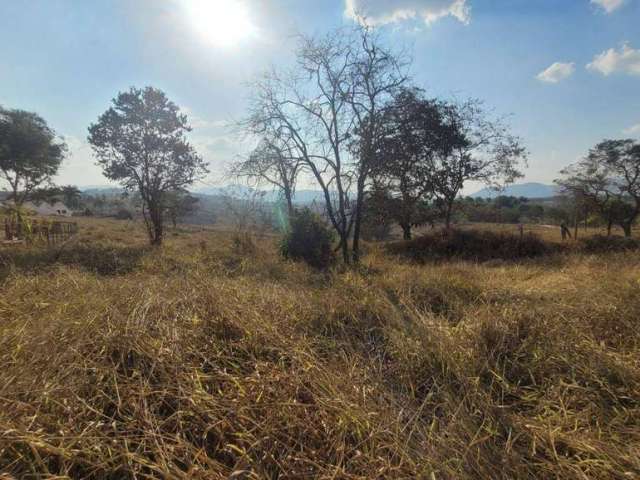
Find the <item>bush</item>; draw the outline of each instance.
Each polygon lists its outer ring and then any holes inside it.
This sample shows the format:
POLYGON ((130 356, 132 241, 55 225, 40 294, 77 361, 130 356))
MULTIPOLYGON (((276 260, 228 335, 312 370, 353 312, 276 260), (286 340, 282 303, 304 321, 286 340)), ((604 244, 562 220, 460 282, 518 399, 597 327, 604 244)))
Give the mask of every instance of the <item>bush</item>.
POLYGON ((289 230, 283 239, 280 250, 282 255, 287 259, 298 260, 302 260, 311 266, 318 269, 324 269, 329 267, 335 259, 332 245, 334 240, 334 236, 333 232, 327 224, 316 214, 307 208, 297 211, 291 220, 289 230))
POLYGON ((589 253, 594 253, 615 252, 636 250, 640 249, 640 241, 634 238, 618 236, 613 236, 595 235, 581 240, 582 248, 589 253))
POLYGON ((115 218, 119 220, 133 220, 133 215, 129 210, 123 209, 119 209, 115 215, 115 218))
POLYGON ((373 216, 365 215, 361 227, 361 234, 363 239, 367 241, 384 241, 390 239, 392 228, 392 224, 383 216, 373 216))
POLYGON ((486 231, 470 231, 452 230, 430 233, 412 240, 390 243, 387 248, 390 253, 402 255, 417 261, 442 258, 459 258, 483 261, 495 259, 511 260, 521 258, 530 258, 551 253, 553 247, 533 234, 528 234, 521 237, 516 235, 486 231))

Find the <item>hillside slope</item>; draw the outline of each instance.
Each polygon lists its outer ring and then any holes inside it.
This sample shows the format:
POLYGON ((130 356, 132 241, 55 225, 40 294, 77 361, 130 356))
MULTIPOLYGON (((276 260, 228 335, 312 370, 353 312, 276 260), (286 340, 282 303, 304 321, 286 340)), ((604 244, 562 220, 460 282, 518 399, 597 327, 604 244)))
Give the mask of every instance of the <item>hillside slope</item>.
POLYGON ((500 195, 531 198, 547 198, 552 197, 558 194, 557 186, 531 182, 528 183, 514 184, 506 186, 503 190, 497 191, 490 188, 484 188, 479 191, 469 195, 472 198, 495 198, 500 195))

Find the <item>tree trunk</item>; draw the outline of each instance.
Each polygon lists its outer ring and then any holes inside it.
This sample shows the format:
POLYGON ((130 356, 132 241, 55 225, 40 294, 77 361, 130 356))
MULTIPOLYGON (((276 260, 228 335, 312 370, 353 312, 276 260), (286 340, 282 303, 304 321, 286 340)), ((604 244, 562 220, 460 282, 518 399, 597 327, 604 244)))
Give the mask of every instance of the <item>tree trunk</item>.
POLYGON ((354 224, 352 251, 353 259, 354 263, 358 263, 360 258, 360 247, 359 243, 362 217, 362 209, 364 197, 364 183, 359 178, 357 186, 357 190, 354 224))
POLYGON ((153 237, 151 243, 151 244, 155 246, 159 246, 162 244, 163 236, 163 229, 162 220, 161 220, 156 217, 156 221, 154 221, 153 230, 153 237))
POLYGON ((345 234, 341 234, 340 243, 340 248, 345 265, 348 265, 350 262, 349 250, 348 245, 348 239, 345 234))
POLYGON ((610 217, 608 218, 607 227, 607 237, 611 236, 612 224, 612 218, 610 217))
POLYGON ((154 226, 154 238, 152 242, 153 246, 159 246, 162 244, 163 236, 163 229, 161 224, 154 226))
POLYGON ((16 175, 15 183, 11 183, 13 199, 14 207, 17 221, 18 225, 22 225, 22 206, 24 202, 25 198, 20 198, 19 193, 19 180, 17 174, 16 175))
POLYGON ((146 201, 143 200, 142 207, 142 213, 145 226, 145 227, 147 231, 150 243, 153 243, 153 236, 152 221, 148 212, 148 208, 146 205, 146 201))
POLYGON ((411 240, 412 236, 411 229, 411 225, 409 224, 401 224, 401 227, 403 231, 403 239, 406 240, 411 240))
POLYGON ((294 210, 292 196, 291 188, 286 185, 284 186, 283 192, 284 194, 288 212, 289 220, 292 218, 295 212, 294 210))
POLYGON ((446 209, 445 216, 445 226, 446 230, 450 230, 452 212, 453 206, 453 202, 449 202, 446 209))
POLYGON ((621 225, 623 229, 625 238, 626 237, 631 237, 632 233, 632 227, 631 222, 626 222, 621 225))
POLYGON ((151 222, 152 224, 150 229, 151 241, 151 245, 155 246, 159 246, 162 244, 163 236, 163 222, 162 209, 157 205, 150 205, 149 209, 150 213, 151 222))

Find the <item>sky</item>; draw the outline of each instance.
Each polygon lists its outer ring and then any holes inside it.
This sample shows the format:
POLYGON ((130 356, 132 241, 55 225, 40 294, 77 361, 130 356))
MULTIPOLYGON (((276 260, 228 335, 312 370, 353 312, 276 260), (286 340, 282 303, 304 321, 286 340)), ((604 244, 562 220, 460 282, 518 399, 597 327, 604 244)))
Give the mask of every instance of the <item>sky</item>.
POLYGON ((498 116, 507 115, 513 132, 521 137, 530 154, 524 181, 551 183, 561 168, 579 159, 592 146, 604 138, 640 138, 640 0, 147 0, 0 0, 0 105, 38 112, 66 141, 70 150, 56 182, 84 186, 109 184, 96 164, 86 140, 88 126, 110 106, 110 101, 120 91, 150 85, 161 89, 188 114, 193 129, 189 138, 213 171, 207 182, 219 185, 224 167, 247 147, 228 125, 244 116, 250 91, 248 84, 267 69, 282 67, 292 62, 296 33, 320 34, 362 19, 379 29, 390 46, 411 52, 413 81, 431 96, 463 99, 469 97, 482 99, 498 116))

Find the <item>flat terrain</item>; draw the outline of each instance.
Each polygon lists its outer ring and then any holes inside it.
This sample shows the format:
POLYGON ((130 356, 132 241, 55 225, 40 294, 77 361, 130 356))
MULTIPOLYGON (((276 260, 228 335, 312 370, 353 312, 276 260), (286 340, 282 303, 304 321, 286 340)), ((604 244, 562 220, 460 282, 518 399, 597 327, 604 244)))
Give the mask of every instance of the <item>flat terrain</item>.
POLYGON ((481 263, 455 261, 418 265, 387 255, 379 245, 368 245, 363 265, 353 270, 319 273, 277 257, 276 238, 235 239, 233 233, 182 227, 169 233, 162 250, 148 249, 141 225, 130 222, 82 219, 80 235, 57 248, 15 247, 0 249, 0 470, 10 478, 331 479, 383 478, 466 479, 640 479, 640 253, 591 255, 575 252, 518 262, 496 261, 481 263))

